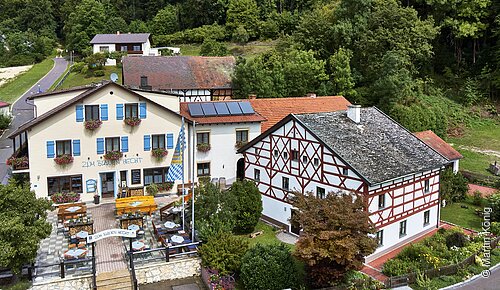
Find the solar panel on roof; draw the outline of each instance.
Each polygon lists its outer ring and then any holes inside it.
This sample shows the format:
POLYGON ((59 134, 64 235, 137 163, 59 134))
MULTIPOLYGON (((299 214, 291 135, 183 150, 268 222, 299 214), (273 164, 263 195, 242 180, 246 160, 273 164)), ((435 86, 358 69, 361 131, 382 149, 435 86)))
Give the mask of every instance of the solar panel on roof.
POLYGON ((196 117, 200 117, 204 116, 204 114, 201 107, 201 104, 197 103, 190 103, 192 104, 188 104, 188 109, 191 116, 196 117))
POLYGON ((203 112, 205 116, 217 116, 217 112, 216 111, 213 103, 202 103, 201 105, 203 112))
POLYGON ((227 104, 229 111, 231 115, 241 115, 242 113, 240 106, 239 107, 238 102, 227 102, 227 104))
POLYGON ((254 110, 249 102, 238 102, 239 105, 244 115, 245 114, 254 114, 254 110))
POLYGON ((214 105, 218 115, 221 116, 225 116, 230 115, 229 110, 226 103, 224 102, 215 102, 214 105))

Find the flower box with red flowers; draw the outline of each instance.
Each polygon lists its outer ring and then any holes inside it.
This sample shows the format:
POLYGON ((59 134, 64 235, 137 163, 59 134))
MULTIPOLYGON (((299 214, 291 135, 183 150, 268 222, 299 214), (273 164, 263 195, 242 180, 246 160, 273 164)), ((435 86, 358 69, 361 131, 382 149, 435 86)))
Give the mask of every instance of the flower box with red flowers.
POLYGON ((98 128, 102 125, 102 121, 100 120, 89 120, 84 122, 84 125, 87 130, 91 130, 92 131, 98 128))
POLYGON ((118 160, 123 157, 123 153, 119 151, 109 151, 104 154, 104 159, 109 160, 118 160))
POLYGON ((211 148, 210 144, 206 143, 199 143, 201 144, 197 144, 197 150, 201 152, 208 152, 211 148))
POLYGON ((248 143, 247 141, 236 141, 235 146, 238 150, 239 149, 248 143))
POLYGON ((136 117, 129 117, 124 119, 125 124, 126 124, 132 127, 138 126, 141 122, 141 119, 140 119, 136 117))
POLYGON ((20 157, 16 157, 12 156, 13 157, 8 158, 6 162, 7 165, 12 167, 14 170, 19 169, 25 169, 29 168, 29 160, 27 156, 20 157))
POLYGON ((72 163, 73 163, 74 159, 73 156, 67 154, 63 154, 63 155, 58 156, 54 158, 55 163, 59 165, 66 165, 72 163))
POLYGON ((151 153, 153 154, 151 155, 157 159, 161 159, 167 156, 168 155, 168 151, 166 149, 162 148, 155 148, 157 149, 153 149, 151 153))

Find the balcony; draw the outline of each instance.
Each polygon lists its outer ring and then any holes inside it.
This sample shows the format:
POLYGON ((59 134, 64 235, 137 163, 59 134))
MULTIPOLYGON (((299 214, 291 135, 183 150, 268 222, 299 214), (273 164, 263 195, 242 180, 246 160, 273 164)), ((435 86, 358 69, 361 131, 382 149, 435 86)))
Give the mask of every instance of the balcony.
POLYGON ((24 143, 21 147, 16 150, 12 156, 7 159, 6 164, 12 168, 14 174, 15 173, 21 173, 25 172, 29 169, 29 165, 28 148, 27 143, 24 143))

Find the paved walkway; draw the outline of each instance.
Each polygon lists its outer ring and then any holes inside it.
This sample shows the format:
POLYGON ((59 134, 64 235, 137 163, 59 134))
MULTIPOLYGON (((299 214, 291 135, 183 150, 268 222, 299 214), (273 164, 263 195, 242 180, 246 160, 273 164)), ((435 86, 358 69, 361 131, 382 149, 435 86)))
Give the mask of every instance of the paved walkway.
MULTIPOLYGON (((125 257, 126 250, 122 241, 122 238, 118 237, 112 237, 110 238, 102 239, 96 243, 96 257, 97 273, 113 272, 119 270, 128 269, 125 257)), ((99 232, 107 229, 120 228, 114 214, 115 204, 109 203, 87 209, 92 213, 94 221, 94 231, 99 232)))
POLYGON ((468 194, 472 196, 473 196, 475 191, 477 191, 481 192, 481 196, 483 197, 487 197, 500 190, 497 189, 488 187, 474 184, 469 184, 468 187, 469 187, 468 194))
POLYGON ((40 90, 43 91, 47 91, 58 78, 63 74, 67 67, 68 63, 64 58, 54 58, 55 64, 51 71, 40 80, 21 97, 12 105, 12 114, 14 118, 10 126, 3 134, 0 138, 0 182, 6 184, 8 180, 9 168, 5 163, 7 159, 11 156, 13 152, 11 139, 7 138, 8 135, 26 122, 30 120, 34 117, 33 112, 33 105, 26 102, 26 98, 36 93, 40 90))
POLYGON ((278 239, 279 240, 283 242, 288 244, 292 244, 294 245, 298 241, 298 237, 295 236, 289 233, 285 232, 279 232, 276 236, 278 239))

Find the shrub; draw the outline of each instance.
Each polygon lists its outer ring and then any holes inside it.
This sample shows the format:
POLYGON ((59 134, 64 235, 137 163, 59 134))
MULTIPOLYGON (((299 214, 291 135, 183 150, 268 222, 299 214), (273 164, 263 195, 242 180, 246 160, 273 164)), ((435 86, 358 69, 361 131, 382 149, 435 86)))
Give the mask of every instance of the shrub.
POLYGON ((153 41, 155 45, 160 46, 166 46, 174 44, 187 43, 202 43, 205 39, 210 38, 217 40, 223 40, 227 39, 227 32, 225 27, 217 24, 211 25, 205 25, 197 28, 189 29, 171 34, 167 35, 159 35, 153 36, 153 41))
POLYGON ((238 26, 232 35, 232 40, 240 44, 244 44, 247 43, 250 37, 249 34, 246 29, 242 26, 238 26))
POLYGON ((480 206, 482 203, 482 199, 481 192, 477 190, 475 192, 474 190, 473 196, 472 203, 477 206, 480 206))
POLYGON ((100 77, 105 75, 105 74, 104 70, 95 70, 94 72, 93 70, 93 75, 96 77, 100 77))
POLYGON ((200 51, 200 55, 205 56, 223 56, 227 55, 228 51, 227 47, 224 43, 220 42, 217 41, 207 37, 201 46, 200 51))
POLYGON ((151 183, 153 184, 148 185, 146 189, 146 190, 148 194, 148 195, 153 196, 157 196, 155 195, 159 192, 159 188, 155 183, 151 183))
POLYGON ((75 62, 71 68, 71 71, 76 73, 80 73, 85 66, 86 64, 83 62, 76 62, 76 64, 75 62))
POLYGON ((365 274, 354 270, 352 270, 347 272, 342 281, 339 285, 343 289, 355 290, 356 289, 376 290, 384 288, 382 283, 372 278, 365 274))
POLYGON ((245 254, 248 248, 248 241, 228 233, 221 232, 211 239, 198 250, 201 257, 203 266, 208 268, 217 270, 220 274, 224 275, 235 272, 239 272, 243 255, 245 254))
POLYGON ((282 244, 263 245, 259 244, 249 250, 243 257, 240 277, 246 289, 279 290, 293 287, 297 285, 298 281, 298 272, 293 258, 288 248, 282 244))
POLYGON ((228 192, 228 194, 232 194, 236 199, 236 206, 234 209, 236 219, 235 222, 235 228, 236 232, 249 233, 253 231, 261 216, 262 210, 262 204, 260 192, 253 181, 244 180, 235 182, 234 182, 228 192))
POLYGON ((8 128, 12 119, 12 117, 7 115, 1 114, 0 115, 0 130, 4 130, 8 128))
POLYGON ((491 223, 491 227, 490 229, 492 234, 496 235, 494 236, 499 236, 500 234, 500 222, 493 222, 491 223))
POLYGON ((52 201, 57 204, 65 203, 69 203, 76 202, 80 199, 80 195, 79 193, 71 192, 65 192, 61 193, 56 193, 51 196, 52 201))
POLYGON ((411 261, 399 259, 391 259, 386 262, 383 266, 383 273, 388 276, 398 276, 406 274, 412 272, 414 272, 420 268, 419 266, 419 262, 415 261, 411 261))
POLYGON ((455 174, 451 168, 448 168, 441 172, 440 177, 440 190, 442 198, 446 200, 455 202, 464 200, 466 198, 466 194, 468 190, 468 182, 466 178, 460 173, 455 174))
POLYGON ((496 193, 490 196, 489 196, 487 200, 489 205, 492 210, 491 213, 491 217, 492 221, 499 222, 500 222, 500 191, 497 191, 496 193))
POLYGON ((223 219, 218 216, 220 215, 213 215, 205 219, 197 221, 197 230, 198 238, 203 241, 208 241, 215 237, 220 233, 231 233, 234 226, 234 221, 231 219, 223 219))

